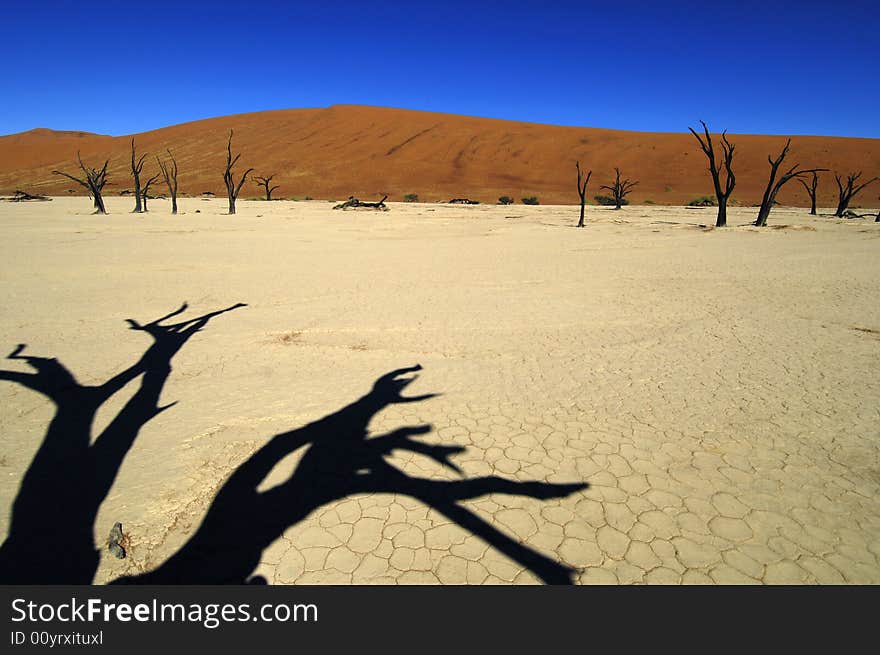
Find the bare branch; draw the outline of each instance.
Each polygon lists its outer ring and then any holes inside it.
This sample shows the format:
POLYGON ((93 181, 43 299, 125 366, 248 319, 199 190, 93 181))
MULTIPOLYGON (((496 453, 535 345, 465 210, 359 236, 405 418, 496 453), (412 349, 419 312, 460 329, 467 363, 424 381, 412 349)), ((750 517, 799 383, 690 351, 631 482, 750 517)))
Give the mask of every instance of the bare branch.
POLYGON ((85 181, 75 177, 65 172, 58 170, 52 170, 51 172, 54 174, 64 176, 90 190, 89 184, 85 181))

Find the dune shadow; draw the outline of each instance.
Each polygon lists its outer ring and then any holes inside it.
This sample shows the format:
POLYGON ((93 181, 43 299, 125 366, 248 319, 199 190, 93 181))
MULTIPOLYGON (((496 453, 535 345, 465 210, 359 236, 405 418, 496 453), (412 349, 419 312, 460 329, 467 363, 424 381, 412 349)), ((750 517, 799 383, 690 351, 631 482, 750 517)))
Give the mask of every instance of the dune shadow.
POLYGON ((245 305, 240 303, 199 317, 168 325, 162 323, 184 312, 188 308, 186 302, 178 309, 145 325, 128 318, 130 329, 147 333, 154 340, 138 361, 100 385, 82 385, 58 359, 23 354, 27 345, 19 344, 7 358, 24 362, 35 371, 30 373, 0 369, 0 379, 13 382, 44 395, 55 404, 55 412, 42 441, 24 476, 13 504, 8 536, 0 548, 0 584, 91 584, 99 562, 99 553, 94 544, 94 522, 101 504, 112 486, 124 459, 144 425, 171 405, 159 406, 159 397, 171 371, 171 360, 187 341, 214 317, 245 305), (97 412, 113 395, 141 375, 140 387, 102 431, 93 439, 92 430, 97 412))
POLYGON ((371 436, 368 427, 372 417, 391 404, 421 402, 436 394, 406 397, 400 394, 415 378, 406 376, 422 369, 420 365, 394 370, 378 378, 370 392, 332 414, 297 429, 277 434, 233 471, 217 493, 197 530, 178 551, 153 571, 116 580, 117 584, 245 584, 259 564, 263 551, 293 526, 321 507, 352 495, 378 493, 407 495, 432 508, 550 584, 571 584, 574 570, 508 536, 460 503, 488 494, 510 494, 542 499, 563 497, 587 487, 586 483, 562 484, 514 481, 495 476, 451 480, 411 477, 385 460, 395 449, 423 455, 461 475, 451 457, 467 449, 460 446, 427 444, 415 438, 432 430, 430 425, 406 426, 385 434, 371 436), (257 490, 276 465, 286 457, 302 448, 306 449, 290 477, 265 491, 257 490))

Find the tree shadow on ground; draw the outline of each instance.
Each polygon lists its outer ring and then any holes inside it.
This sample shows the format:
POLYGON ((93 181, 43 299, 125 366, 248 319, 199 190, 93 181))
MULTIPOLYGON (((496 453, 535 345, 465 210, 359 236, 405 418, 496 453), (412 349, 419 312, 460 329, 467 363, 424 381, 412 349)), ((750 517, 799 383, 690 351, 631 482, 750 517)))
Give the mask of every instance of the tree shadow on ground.
POLYGON ((389 372, 378 379, 369 393, 336 412, 303 427, 276 435, 232 473, 215 497, 200 527, 175 554, 153 571, 115 581, 122 584, 244 584, 261 561, 262 552, 289 529, 322 506, 355 494, 402 494, 418 500, 437 511, 526 568, 548 584, 571 584, 574 570, 514 540, 462 505, 462 501, 493 493, 520 495, 543 499, 563 497, 589 486, 585 483, 563 484, 513 481, 494 476, 449 481, 412 477, 388 463, 384 458, 396 449, 423 455, 461 474, 451 457, 464 451, 464 447, 427 444, 412 438, 430 432, 430 425, 408 426, 371 438, 368 427, 372 418, 388 405, 424 401, 436 394, 405 397, 400 392, 416 378, 404 376, 422 369, 418 365, 389 372), (262 492, 257 490, 279 461, 303 447, 307 448, 290 478, 262 492))
POLYGON ((55 405, 55 412, 42 442, 24 476, 13 506, 8 536, 0 548, 0 584, 91 584, 99 562, 99 553, 94 544, 94 523, 101 504, 112 486, 123 461, 143 426, 171 405, 159 406, 159 397, 171 371, 171 360, 189 339, 217 315, 245 306, 241 303, 192 319, 169 325, 160 324, 184 312, 188 308, 185 302, 178 310, 143 325, 129 318, 129 328, 149 334, 154 341, 137 362, 99 386, 80 385, 72 374, 58 359, 24 355, 25 344, 18 345, 7 359, 25 361, 35 373, 0 370, 0 380, 12 381, 48 397, 55 405), (92 428, 98 409, 137 376, 142 376, 140 387, 101 433, 92 442, 92 428))

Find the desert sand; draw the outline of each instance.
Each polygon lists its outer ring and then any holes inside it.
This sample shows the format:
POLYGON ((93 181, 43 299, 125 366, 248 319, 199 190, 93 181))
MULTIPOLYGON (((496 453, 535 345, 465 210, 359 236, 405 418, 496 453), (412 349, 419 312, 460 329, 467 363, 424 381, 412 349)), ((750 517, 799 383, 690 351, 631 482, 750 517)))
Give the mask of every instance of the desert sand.
MULTIPOLYGON (((89 165, 99 167, 109 158, 107 196, 131 189, 130 142, 134 137, 139 154, 149 153, 144 168, 145 178, 159 171, 154 157, 172 149, 180 166, 180 190, 196 197, 206 191, 225 195, 222 179, 228 131, 234 130, 234 150, 242 155, 235 171, 239 173, 254 166, 256 175, 278 174, 272 183, 280 186, 274 198, 379 198, 386 193, 393 202, 415 192, 422 201, 443 201, 464 196, 493 204, 504 194, 517 200, 535 195, 544 204, 567 204, 577 200, 575 162, 594 172, 587 198, 606 193, 598 187, 614 183, 614 167, 620 168, 622 177, 641 181, 629 198, 634 204, 683 205, 696 197, 713 194, 706 159, 684 123, 678 133, 652 133, 581 127, 567 127, 379 107, 338 105, 324 108, 268 111, 199 120, 125 137, 40 129, 0 137, 0 193, 10 195, 17 189, 58 196, 83 190, 75 184, 50 172, 57 168, 75 174, 77 150, 89 165)), ((880 174, 880 139, 792 135, 791 151, 783 170, 797 163, 803 168, 824 168, 818 190, 819 205, 835 205, 838 197, 833 175, 862 171, 864 181, 880 174)), ((776 157, 786 142, 787 136, 731 134, 730 139, 736 146, 734 165, 737 183, 732 199, 743 205, 760 203, 769 173, 768 155, 776 157)), ((780 204, 809 207, 808 195, 799 184, 792 182, 780 191, 780 204)), ((877 184, 858 195, 853 204, 868 207, 877 205, 877 184)), ((241 197, 261 195, 259 187, 248 180, 241 197)), ((716 141, 726 127, 707 119, 716 141)), ((697 115, 690 127, 700 128, 697 115)))
MULTIPOLYGON (((589 485, 550 499, 497 491, 456 501, 512 542, 570 569, 575 583, 880 583, 880 223, 809 216, 803 209, 775 208, 766 229, 749 228, 755 208, 732 208, 727 229, 712 229, 716 210, 663 207, 587 208, 587 228, 575 230, 576 206, 392 204, 390 212, 332 211, 330 202, 239 202, 237 216, 226 216, 225 200, 181 199, 181 215, 171 216, 168 202, 156 199, 147 215, 132 215, 130 198, 107 197, 109 216, 92 216, 88 199, 64 197, 49 203, 0 203, 0 350, 56 358, 84 385, 101 383, 137 361, 151 343, 148 334, 129 329, 128 317, 144 324, 189 303, 182 320, 243 303, 248 305, 214 317, 176 353, 160 399, 168 408, 142 427, 94 521, 95 544, 102 550, 95 583, 155 569, 197 530, 216 493, 237 467, 276 435, 301 428, 362 398, 381 375, 420 364, 402 395, 438 394, 415 402, 389 404, 368 417, 371 436, 420 425, 408 438, 422 447, 389 449, 383 460, 412 478, 454 482, 492 476, 512 481, 589 485), (104 542, 118 520, 130 540, 126 559, 113 558, 104 542)), ((305 512, 262 552, 252 572, 273 584, 499 584, 540 582, 534 569, 407 493, 355 493, 305 512)), ((0 534, 8 533, 11 505, 54 412, 50 400, 13 382, 1 380, 0 534)), ((135 379, 100 409, 92 432, 101 432, 139 387, 135 379)), ((266 491, 290 477, 307 447, 277 460, 259 488, 266 491)), ((26 361, 4 359, 0 368, 27 373, 26 361)), ((231 522, 225 529, 247 540, 249 526, 231 522)))

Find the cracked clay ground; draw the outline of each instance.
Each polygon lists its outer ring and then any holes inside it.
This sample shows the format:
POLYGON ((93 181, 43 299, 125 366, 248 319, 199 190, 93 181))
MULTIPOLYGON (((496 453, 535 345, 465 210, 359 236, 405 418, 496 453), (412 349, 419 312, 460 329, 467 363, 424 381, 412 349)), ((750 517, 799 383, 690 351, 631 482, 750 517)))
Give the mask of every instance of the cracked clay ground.
MULTIPOLYGON (((575 230, 576 207, 393 205, 390 213, 332 212, 330 202, 239 202, 239 215, 227 217, 222 202, 184 199, 177 218, 158 200, 147 217, 132 216, 126 199, 110 198, 110 217, 90 217, 86 198, 60 198, 50 203, 0 205, 0 348, 6 353, 22 342, 34 356, 56 357, 84 384, 97 384, 135 362, 150 341, 128 328, 124 319, 151 320, 188 302, 192 317, 243 301, 246 307, 215 318, 176 354, 160 400, 176 404, 147 423, 128 454, 93 526, 102 553, 96 583, 155 569, 187 542, 230 474, 275 435, 302 427, 359 400, 385 372, 421 364, 404 395, 438 394, 417 402, 389 405, 370 418, 370 436, 427 424, 431 429, 410 438, 426 447, 392 449, 383 460, 412 478, 453 481, 494 476, 515 482, 586 483, 589 487, 551 498, 494 492, 460 500, 458 504, 514 542, 572 569, 575 583, 712 583, 877 584, 880 576, 880 224, 809 217, 803 210, 775 209, 765 230, 744 227, 756 210, 734 208, 728 230, 703 229, 714 222, 713 210, 633 206, 618 212, 588 207, 586 229, 575 230), (117 561, 103 545, 116 520, 130 538, 129 557, 117 561), (449 459, 460 472, 425 454, 440 445, 460 447, 449 459)), ((253 572, 274 584, 514 584, 540 582, 534 571, 429 505, 402 493, 354 493, 315 508, 264 549, 253 572)), ((0 531, 6 534, 13 499, 54 411, 50 401, 5 380, 0 383, 0 531)), ((286 481, 309 447, 283 457, 259 485, 262 492, 286 481)), ((98 412, 95 431, 107 424, 135 390, 129 385, 98 412)), ((2 360, 0 368, 25 371, 24 363, 2 360)))

